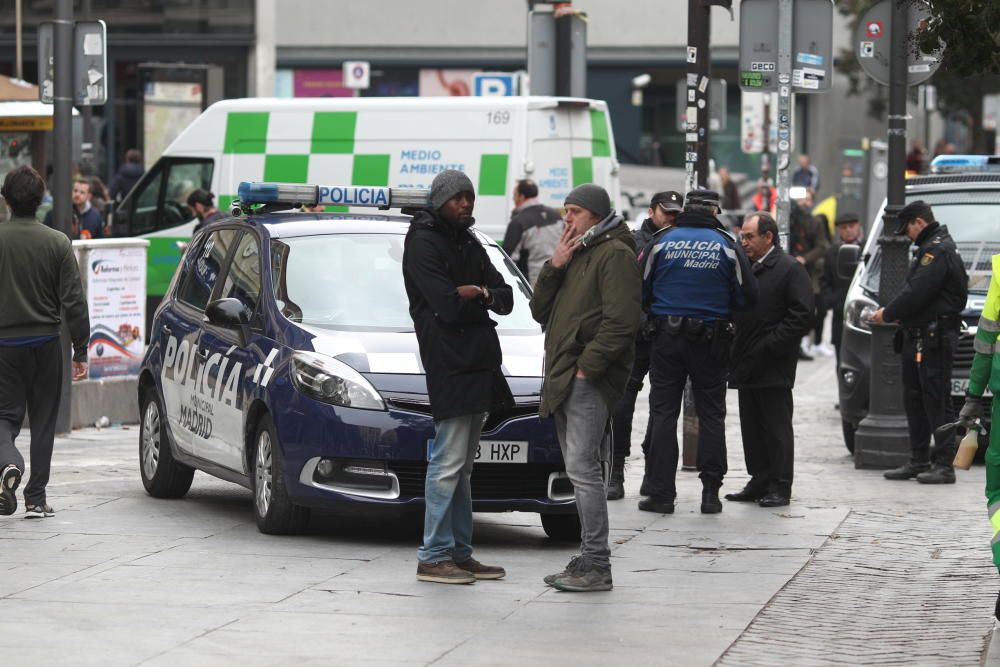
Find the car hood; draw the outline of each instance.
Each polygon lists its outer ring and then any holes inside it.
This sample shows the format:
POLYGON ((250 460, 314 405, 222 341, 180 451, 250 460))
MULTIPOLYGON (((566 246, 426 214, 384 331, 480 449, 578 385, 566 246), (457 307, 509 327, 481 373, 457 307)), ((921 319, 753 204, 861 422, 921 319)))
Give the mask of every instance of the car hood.
MULTIPOLYGON (((353 332, 332 330, 299 324, 303 330, 315 336, 312 341, 314 351, 336 358, 363 374, 423 375, 425 371, 421 362, 415 332, 353 332)), ((498 332, 503 356, 502 372, 508 377, 542 378, 543 374, 544 335, 540 334, 508 335, 498 332)))

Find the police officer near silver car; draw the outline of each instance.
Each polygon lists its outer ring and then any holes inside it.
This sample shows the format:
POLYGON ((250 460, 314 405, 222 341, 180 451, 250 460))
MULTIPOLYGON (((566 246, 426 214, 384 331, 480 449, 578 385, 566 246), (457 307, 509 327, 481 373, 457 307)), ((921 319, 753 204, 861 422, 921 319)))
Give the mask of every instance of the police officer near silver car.
POLYGON ((922 201, 914 201, 899 212, 897 234, 906 234, 916 246, 915 259, 902 292, 886 306, 876 311, 870 320, 875 323, 899 322, 901 328, 897 335, 896 349, 902 354, 902 378, 904 390, 904 408, 907 416, 911 449, 911 462, 883 474, 889 480, 908 480, 916 477, 918 482, 930 484, 955 483, 952 461, 955 452, 953 434, 936 443, 933 465, 931 460, 930 439, 937 428, 953 421, 950 392, 953 355, 957 343, 962 311, 966 306, 968 293, 968 276, 955 244, 946 227, 935 220, 931 206, 922 201))
MULTIPOLYGON (((637 397, 643 386, 643 381, 649 370, 652 332, 644 315, 635 343, 635 357, 625 393, 615 407, 612 417, 612 444, 613 448, 612 465, 607 494, 608 501, 624 498, 624 472, 625 462, 631 452, 632 421, 637 397)), ((636 250, 640 254, 658 233, 672 225, 683 208, 683 195, 674 191, 663 191, 655 194, 651 199, 648 216, 634 233, 636 250)), ((642 444, 643 455, 648 453, 650 430, 648 425, 642 444)))
POLYGON ((701 513, 717 513, 723 511, 718 493, 727 470, 725 428, 727 364, 733 339, 732 311, 752 307, 757 301, 757 283, 743 249, 718 221, 719 195, 711 190, 693 190, 688 193, 683 210, 673 226, 658 235, 643 259, 643 306, 655 324, 650 368, 652 431, 647 480, 648 497, 639 502, 639 510, 672 514, 676 495, 676 470, 678 461, 677 422, 686 380, 691 379, 699 425, 697 464, 703 486, 701 513))

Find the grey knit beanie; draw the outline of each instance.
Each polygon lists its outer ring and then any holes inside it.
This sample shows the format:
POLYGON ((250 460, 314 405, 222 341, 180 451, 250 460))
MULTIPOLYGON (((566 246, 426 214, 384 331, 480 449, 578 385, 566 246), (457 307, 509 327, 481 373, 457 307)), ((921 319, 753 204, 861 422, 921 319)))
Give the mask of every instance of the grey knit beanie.
POLYGON ((474 186, 468 176, 459 170, 447 170, 438 174, 432 182, 430 192, 430 204, 432 209, 437 211, 449 200, 461 192, 469 192, 475 194, 474 186))
POLYGON ((608 216, 612 210, 610 198, 606 190, 595 184, 585 184, 577 187, 570 192, 567 196, 564 203, 566 205, 574 204, 588 210, 595 214, 598 218, 602 220, 608 216))

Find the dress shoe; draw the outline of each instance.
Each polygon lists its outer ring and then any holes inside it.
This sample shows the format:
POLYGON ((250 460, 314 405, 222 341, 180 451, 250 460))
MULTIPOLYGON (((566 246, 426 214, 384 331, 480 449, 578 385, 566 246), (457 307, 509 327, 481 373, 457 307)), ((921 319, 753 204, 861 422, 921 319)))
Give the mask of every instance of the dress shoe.
POLYGON ((758 491, 748 486, 738 492, 732 493, 724 495, 727 501, 742 502, 756 502, 766 495, 766 491, 758 491))
POLYGON ((658 500, 652 497, 648 497, 639 501, 638 506, 638 510, 663 514, 672 514, 674 511, 674 502, 670 501, 664 501, 658 500))
POLYGON ((616 500, 624 498, 624 461, 613 463, 609 479, 607 490, 607 500, 616 500))
POLYGON ((718 493, 718 487, 711 486, 707 486, 703 488, 701 507, 700 509, 702 514, 710 514, 721 513, 723 508, 718 493))
POLYGON ((790 504, 790 497, 782 494, 771 492, 759 499, 758 505, 763 508, 769 508, 786 506, 790 504))
POLYGON ((950 466, 935 464, 929 471, 923 472, 915 476, 918 482, 924 484, 954 484, 956 480, 954 469, 950 466))
POLYGON ((890 480, 907 480, 915 478, 920 474, 930 470, 930 463, 908 463, 900 467, 884 472, 884 478, 890 480))

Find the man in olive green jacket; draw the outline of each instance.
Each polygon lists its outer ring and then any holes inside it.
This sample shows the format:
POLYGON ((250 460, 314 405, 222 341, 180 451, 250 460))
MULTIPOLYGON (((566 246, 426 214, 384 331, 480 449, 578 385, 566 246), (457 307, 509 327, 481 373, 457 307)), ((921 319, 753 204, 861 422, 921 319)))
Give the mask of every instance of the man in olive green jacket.
POLYGON ((625 389, 633 359, 635 335, 640 323, 641 274, 635 256, 633 237, 621 217, 613 212, 607 191, 597 185, 589 184, 576 187, 565 199, 566 227, 551 259, 542 267, 530 302, 534 318, 545 327, 545 373, 539 414, 554 417, 567 474, 573 484, 581 526, 581 554, 571 560, 564 572, 544 578, 548 584, 565 591, 596 591, 612 589, 604 465, 610 458, 605 436, 609 414, 625 389))

